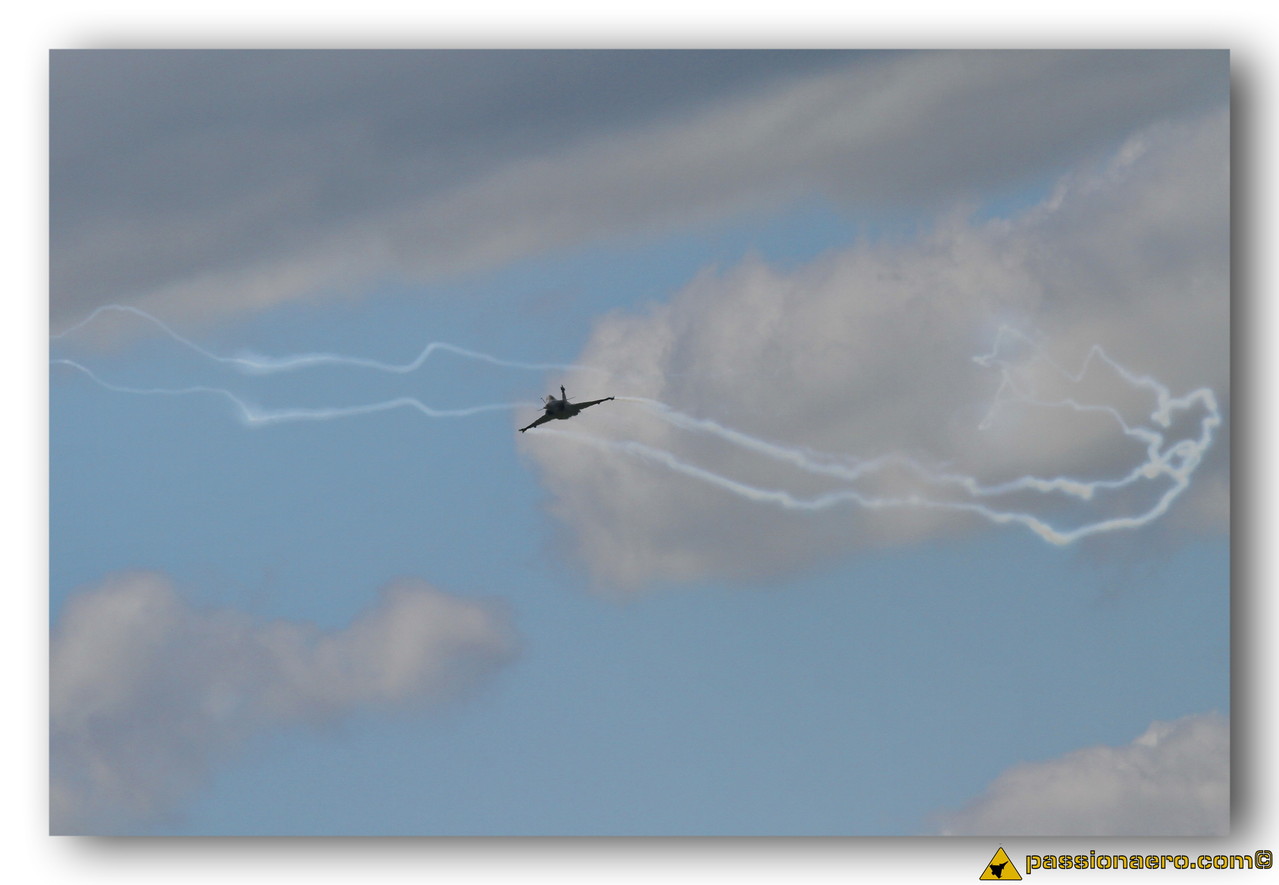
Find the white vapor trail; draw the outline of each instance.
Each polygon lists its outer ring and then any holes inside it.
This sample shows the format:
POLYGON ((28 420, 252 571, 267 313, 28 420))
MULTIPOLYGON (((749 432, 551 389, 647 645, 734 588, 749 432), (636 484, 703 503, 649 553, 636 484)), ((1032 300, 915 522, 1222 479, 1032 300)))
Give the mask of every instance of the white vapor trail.
POLYGON ((412 397, 399 397, 373 403, 341 407, 268 409, 255 405, 226 389, 208 386, 192 386, 181 388, 143 388, 113 384, 102 379, 85 366, 72 360, 59 358, 51 360, 51 364, 68 366, 82 373, 103 388, 113 392, 149 396, 170 396, 211 395, 225 399, 233 405, 244 424, 252 426, 301 421, 322 421, 377 413, 402 408, 412 408, 431 418, 464 417, 489 412, 510 410, 523 407, 522 403, 490 404, 457 409, 439 409, 431 407, 412 397))
MULTIPOLYGON (((866 458, 835 455, 766 440, 707 418, 691 416, 659 401, 636 396, 616 396, 617 401, 638 404, 663 421, 685 431, 715 437, 731 445, 810 474, 827 477, 842 485, 825 493, 803 498, 781 489, 762 488, 685 461, 669 451, 634 440, 608 439, 568 430, 542 428, 537 435, 559 438, 638 458, 752 501, 795 511, 823 511, 840 505, 870 509, 917 508, 969 513, 997 524, 1019 524, 1053 545, 1067 545, 1093 534, 1143 526, 1164 515, 1174 500, 1188 488, 1222 421, 1214 391, 1205 387, 1177 397, 1153 377, 1135 374, 1109 357, 1098 345, 1091 348, 1078 371, 1071 372, 1049 359, 1029 336, 1009 327, 1000 328, 990 353, 973 358, 977 365, 1000 372, 1000 383, 990 409, 978 429, 989 429, 996 410, 1010 403, 1106 416, 1122 435, 1143 445, 1145 458, 1121 475, 1101 478, 1026 475, 998 483, 982 483, 976 477, 934 466, 897 452, 866 458), (1156 405, 1145 423, 1131 423, 1115 406, 1068 397, 1039 397, 1023 377, 1034 363, 1044 363, 1065 385, 1079 385, 1094 366, 1104 366, 1131 389, 1151 395, 1156 405), (1012 508, 1005 499, 1017 493, 1035 493, 1045 498, 1092 502, 1100 492, 1113 492, 1156 480, 1169 484, 1150 506, 1136 513, 1105 515, 1068 528, 1052 524, 1042 512, 1012 508), (886 494, 866 490, 865 483, 882 479, 889 468, 910 473, 918 486, 908 493, 886 494), (1198 437, 1170 441, 1166 438, 1176 416, 1200 411, 1198 437), (1034 351, 1019 367, 1001 354, 1010 341, 1029 345, 1034 351)), ((268 374, 321 366, 343 366, 402 375, 417 370, 437 350, 509 368, 539 371, 601 370, 583 366, 517 362, 440 342, 429 343, 413 361, 401 364, 333 354, 306 354, 280 357, 224 356, 205 349, 146 312, 128 305, 107 305, 52 338, 64 338, 108 311, 126 313, 151 323, 181 345, 208 360, 251 374, 268 374)), ((212 395, 229 401, 244 424, 252 426, 301 421, 324 421, 409 408, 431 418, 460 417, 526 407, 524 403, 498 403, 454 409, 436 409, 411 396, 343 407, 267 409, 224 388, 207 386, 172 388, 126 386, 107 382, 84 365, 69 359, 53 359, 50 363, 70 367, 109 391, 148 396, 212 395)))
MULTIPOLYGON (((84 319, 51 337, 55 340, 64 338, 85 327, 106 313, 122 313, 141 319, 159 329, 175 342, 208 361, 231 367, 245 374, 265 375, 323 366, 346 366, 393 374, 408 374, 419 369, 434 352, 442 351, 507 368, 536 371, 579 370, 584 367, 562 364, 521 362, 501 359, 491 355, 444 342, 431 342, 409 363, 397 364, 335 354, 319 353, 274 357, 253 355, 229 356, 214 353, 180 334, 167 324, 149 313, 133 306, 112 304, 99 307, 84 319)), ((206 395, 225 399, 234 407, 244 425, 255 426, 301 421, 322 421, 373 414, 404 408, 413 409, 431 418, 453 418, 528 407, 528 403, 499 403, 452 409, 434 408, 413 397, 403 396, 375 402, 349 406, 313 408, 263 408, 226 388, 199 385, 179 388, 135 387, 108 382, 82 364, 71 359, 54 358, 50 365, 64 365, 76 370, 103 388, 118 393, 149 396, 175 396, 206 395)))
POLYGON ((63 338, 86 326, 106 312, 123 313, 140 318, 158 328, 176 342, 207 359, 252 374, 267 374, 291 371, 320 366, 344 366, 362 368, 393 374, 409 374, 420 368, 434 352, 441 351, 506 368, 536 371, 592 371, 589 367, 552 363, 535 363, 505 360, 489 354, 444 342, 429 342, 416 357, 407 363, 399 364, 329 353, 314 353, 276 357, 248 354, 229 356, 213 353, 178 333, 171 327, 146 311, 127 305, 110 304, 98 308, 84 319, 51 337, 55 339, 63 338))
POLYGON ((851 489, 841 489, 805 498, 798 497, 784 490, 762 488, 729 478, 680 459, 670 452, 635 441, 611 440, 565 430, 550 430, 544 434, 638 457, 723 489, 750 501, 770 504, 794 511, 823 511, 846 503, 870 509, 880 509, 913 507, 973 513, 997 524, 1020 523, 1054 545, 1066 545, 1088 534, 1123 527, 1135 527, 1136 523, 1129 525, 1127 520, 1111 520, 1109 525, 1096 524, 1073 532, 1062 532, 1031 514, 1000 511, 974 503, 936 500, 920 494, 893 496, 870 495, 851 489))
POLYGON ((759 488, 683 461, 670 452, 633 441, 618 441, 555 430, 556 435, 637 457, 700 480, 754 502, 769 503, 790 510, 818 511, 846 503, 867 508, 914 507, 971 513, 998 524, 1020 524, 1053 545, 1067 545, 1093 534, 1141 527, 1164 515, 1177 497, 1187 489, 1222 420, 1213 391, 1203 387, 1178 398, 1154 378, 1134 374, 1109 357, 1098 345, 1091 348, 1078 372, 1070 372, 1036 352, 1035 359, 1042 359, 1068 383, 1079 384, 1095 362, 1105 364, 1131 387, 1152 393, 1156 403, 1148 425, 1132 426, 1114 406, 1080 402, 1072 397, 1046 401, 1033 395, 1018 380, 1016 367, 999 355, 1004 342, 1013 337, 1033 346, 1034 342, 1013 328, 1001 327, 992 352, 974 359, 979 365, 1000 370, 1002 380, 993 406, 980 428, 987 429, 995 409, 1007 400, 1040 407, 1104 414, 1114 421, 1122 434, 1145 444, 1145 459, 1120 477, 1089 479, 1064 476, 1044 477, 1030 475, 995 484, 983 484, 972 476, 938 470, 903 454, 893 453, 869 459, 843 458, 764 440, 706 419, 690 416, 656 400, 638 397, 617 397, 644 406, 663 420, 684 430, 715 436, 732 444, 812 474, 828 476, 852 484, 891 466, 907 468, 931 491, 889 497, 846 488, 803 499, 781 490, 759 488), (1073 528, 1058 528, 1036 513, 995 506, 982 502, 1020 492, 1061 495, 1088 502, 1100 491, 1115 491, 1162 478, 1170 484, 1148 509, 1137 513, 1096 519, 1073 528), (1202 410, 1198 437, 1168 442, 1165 433, 1176 414, 1197 409, 1202 410), (966 493, 970 500, 955 500, 940 493, 946 490, 966 493))

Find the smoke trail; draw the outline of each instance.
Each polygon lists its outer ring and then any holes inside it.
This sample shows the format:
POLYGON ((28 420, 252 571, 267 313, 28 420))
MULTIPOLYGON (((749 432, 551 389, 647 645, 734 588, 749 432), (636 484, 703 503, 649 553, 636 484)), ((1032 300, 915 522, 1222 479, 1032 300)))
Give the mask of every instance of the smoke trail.
POLYGON ((440 409, 431 407, 412 397, 399 397, 377 402, 345 407, 268 409, 253 404, 227 389, 200 385, 177 388, 143 388, 113 384, 102 379, 82 364, 63 358, 51 359, 51 364, 67 366, 78 371, 103 388, 113 392, 147 396, 178 396, 207 395, 225 399, 231 403, 243 424, 253 426, 304 421, 323 421, 371 414, 403 408, 413 409, 431 418, 464 417, 489 412, 510 410, 527 407, 522 403, 489 404, 458 409, 440 409))
POLYGON ((1078 386, 1096 362, 1106 365, 1131 388, 1152 393, 1156 404, 1147 424, 1133 426, 1114 405, 1078 401, 1075 397, 1040 398, 1022 380, 1016 366, 1000 354, 1009 339, 1036 346, 1027 335, 1003 326, 990 353, 973 358, 977 364, 1000 371, 1000 385, 990 410, 978 429, 988 430, 995 410, 1008 402, 1108 416, 1123 435, 1144 444, 1145 458, 1121 476, 1097 478, 1024 476, 997 484, 983 484, 974 477, 938 469, 897 452, 869 459, 845 458, 764 440, 708 419, 689 416, 659 401, 638 397, 617 398, 642 405, 674 427, 716 437, 741 448, 810 473, 827 476, 852 484, 879 474, 888 467, 905 468, 921 482, 925 491, 895 496, 876 495, 854 489, 842 489, 802 499, 782 490, 760 488, 680 460, 673 453, 635 442, 621 442, 556 431, 558 435, 632 455, 718 487, 751 501, 773 504, 789 510, 824 510, 842 503, 866 508, 913 507, 971 513, 998 524, 1019 523, 1054 545, 1066 545, 1094 534, 1143 526, 1162 516, 1188 487, 1222 420, 1214 392, 1205 387, 1175 398, 1165 386, 1149 376, 1135 374, 1109 357, 1100 346, 1091 347, 1078 372, 1069 372, 1036 349, 1029 363, 1042 360, 1066 382, 1078 386), (1035 513, 982 502, 1024 492, 1055 495, 1091 502, 1099 492, 1113 492, 1162 479, 1170 484, 1150 507, 1137 513, 1095 519, 1072 528, 1057 527, 1035 513), (1172 426, 1175 414, 1202 411, 1197 437, 1168 442, 1164 431, 1172 426), (965 492, 971 500, 954 500, 945 496, 947 492, 965 492))
POLYGON ((888 463, 912 464, 911 460, 900 455, 892 454, 870 459, 844 458, 815 452, 803 447, 791 447, 760 439, 709 419, 692 417, 662 402, 643 397, 619 396, 617 401, 637 403, 644 406, 661 418, 674 426, 719 437, 742 448, 792 465, 809 472, 829 475, 848 480, 854 480, 888 463))
POLYGON ((1004 496, 1020 491, 1060 493, 1086 501, 1092 499, 1097 491, 1121 489, 1139 480, 1165 475, 1186 483, 1212 441, 1213 431, 1221 421, 1214 394, 1206 388, 1178 399, 1165 398, 1152 418, 1165 427, 1171 423, 1169 416, 1173 409, 1184 411, 1199 403, 1206 409, 1199 440, 1182 440, 1165 451, 1163 435, 1148 428, 1129 426, 1113 407, 1082 404, 1072 400, 1049 402, 1023 400, 1040 406, 1070 408, 1080 412, 1099 411, 1114 417, 1125 434, 1146 443, 1147 459, 1120 478, 1087 480, 1063 476, 1053 477, 1024 476, 998 484, 986 485, 969 476, 941 471, 900 453, 892 453, 869 459, 845 458, 814 452, 808 448, 786 446, 754 437, 711 420, 686 415, 661 402, 639 397, 618 397, 619 401, 634 402, 643 405, 675 427, 716 436, 750 451, 790 464, 806 472, 854 481, 891 465, 907 468, 923 480, 937 485, 954 486, 978 497, 1004 496))
POLYGON ((409 374, 420 368, 434 352, 440 351, 506 368, 534 371, 600 371, 572 364, 536 363, 507 360, 485 353, 444 342, 429 342, 416 357, 407 363, 399 364, 329 353, 315 353, 273 357, 246 353, 238 356, 227 356, 214 353, 181 335, 168 325, 149 313, 133 306, 112 304, 99 307, 84 319, 50 338, 61 339, 87 326, 104 313, 112 312, 125 313, 139 318, 158 328, 174 341, 208 360, 251 374, 270 374, 323 366, 344 366, 362 368, 393 374, 409 374))
POLYGON ((559 437, 606 450, 619 452, 643 459, 725 490, 752 502, 772 504, 787 510, 815 512, 827 510, 842 504, 852 504, 868 509, 921 508, 973 513, 997 524, 1017 523, 1025 526, 1054 545, 1066 545, 1088 534, 1120 527, 1120 520, 1112 521, 1114 525, 1097 525, 1070 532, 1063 532, 1030 514, 1015 512, 1003 512, 970 502, 953 502, 936 500, 917 494, 897 496, 875 496, 849 489, 837 490, 803 499, 783 490, 762 488, 730 478, 682 460, 670 452, 633 441, 610 440, 566 430, 549 430, 543 435, 559 437))
MULTIPOLYGON (((1121 476, 1095 478, 1027 475, 997 483, 983 483, 973 476, 940 468, 895 451, 869 458, 836 455, 762 439, 707 418, 691 416, 655 399, 618 395, 617 401, 635 403, 670 425, 689 432, 716 437, 733 446, 814 475, 828 477, 847 486, 804 499, 781 489, 762 488, 686 462, 670 452, 633 440, 610 440, 565 430, 540 429, 539 435, 561 438, 639 458, 753 501, 796 511, 820 511, 843 505, 872 509, 921 508, 973 514, 996 524, 1020 524, 1052 544, 1066 545, 1093 534, 1142 526, 1162 516, 1188 487, 1222 420, 1213 390, 1203 387, 1177 398, 1156 379, 1130 371, 1093 345, 1078 371, 1071 372, 1050 359, 1033 339, 1012 327, 1000 327, 991 352, 973 358, 976 364, 999 372, 1000 384, 979 430, 988 430, 998 409, 1016 405, 1101 415, 1112 421, 1121 434, 1143 445, 1146 457, 1121 476), (1170 485, 1142 512, 1095 519, 1071 528, 1055 526, 1039 513, 1000 505, 999 499, 1025 492, 1091 502, 1101 492, 1114 492, 1162 479, 1170 485), (1152 395, 1156 404, 1146 423, 1133 424, 1112 404, 1082 401, 1074 396, 1043 397, 1026 378, 1030 365, 1045 364, 1064 384, 1078 386, 1095 365, 1105 365, 1131 389, 1152 395), (911 474, 920 488, 908 494, 878 495, 857 486, 883 477, 890 468, 911 474), (1202 410, 1198 437, 1169 442, 1165 437, 1176 416, 1202 410), (1031 356, 1019 365, 1003 355, 1010 342, 1031 348, 1031 356)), ((537 371, 607 371, 586 366, 512 361, 443 342, 428 343, 415 359, 403 364, 325 353, 273 357, 218 355, 186 338, 147 312, 126 305, 107 305, 52 338, 64 338, 109 311, 131 314, 154 325, 176 342, 207 360, 250 374, 269 374, 322 366, 344 366, 400 375, 417 371, 436 350, 508 368, 537 371)), ((220 387, 144 388, 109 383, 73 359, 55 359, 50 362, 74 368, 107 390, 135 395, 166 396, 205 395, 227 399, 244 424, 252 426, 300 421, 324 421, 408 408, 432 418, 460 417, 525 407, 523 403, 498 403, 455 409, 436 409, 411 396, 343 407, 266 409, 220 387)))
MULTIPOLYGON (((156 327, 175 342, 208 361, 233 368, 244 374, 264 375, 324 366, 341 366, 367 369, 389 374, 406 375, 419 369, 434 352, 441 351, 506 368, 534 371, 572 371, 586 368, 567 364, 522 362, 502 359, 492 355, 444 342, 430 342, 411 362, 400 364, 335 354, 318 353, 273 357, 254 355, 227 356, 213 352, 176 332, 173 328, 148 312, 132 306, 111 304, 99 307, 81 321, 49 337, 54 340, 62 339, 87 326, 106 313, 121 313, 136 317, 156 327)), ((452 409, 434 408, 413 397, 404 396, 363 404, 341 407, 268 409, 254 404, 227 388, 199 385, 179 388, 135 387, 108 382, 82 364, 70 359, 54 358, 50 365, 64 365, 78 371, 103 388, 118 393, 149 396, 212 396, 229 401, 243 424, 253 426, 301 421, 324 421, 372 414, 405 408, 412 409, 432 418, 465 417, 484 413, 529 407, 528 403, 499 403, 452 409)))
POLYGON ((1005 326, 1000 329, 991 353, 973 358, 980 365, 999 369, 1002 382, 982 428, 988 427, 994 411, 1007 401, 1018 402, 1039 407, 1068 409, 1079 412, 1095 412, 1110 416, 1124 435, 1146 444, 1147 460, 1121 479, 1091 483, 1090 488, 1121 488, 1137 480, 1166 476, 1174 480, 1178 493, 1189 484, 1190 477, 1211 445, 1222 420, 1214 391, 1205 387, 1175 398, 1166 386, 1149 376, 1136 374, 1109 357, 1099 345, 1092 346, 1077 372, 1070 372, 1052 360, 1037 348, 1030 361, 1043 361, 1069 383, 1078 385, 1098 361, 1108 367, 1134 389, 1143 389, 1154 395, 1156 407, 1148 416, 1154 426, 1132 426, 1115 407, 1103 404, 1081 403, 1072 397, 1045 400, 1024 389, 1024 385, 1018 382, 1014 367, 999 356, 1001 343, 1008 338, 1014 338, 1035 347, 1035 342, 1018 330, 1005 326), (1203 409, 1198 438, 1180 440, 1164 449, 1166 435, 1155 427, 1166 430, 1172 426, 1175 413, 1190 413, 1197 406, 1203 409))
MULTIPOLYGON (((842 504, 850 504, 869 509, 920 508, 973 514, 995 524, 1020 524, 1055 546, 1066 546, 1091 535, 1122 529, 1133 529, 1147 524, 1166 513, 1172 502, 1189 484, 1189 476, 1178 480, 1151 508, 1140 514, 1107 518, 1070 529, 1058 528, 1032 513, 1001 509, 973 502, 944 500, 919 493, 894 496, 873 495, 852 489, 841 489, 806 498, 800 498, 784 490, 763 488, 730 478, 682 460, 670 452, 635 441, 611 440, 565 430, 545 430, 542 435, 558 437, 643 459, 725 490, 749 501, 770 504, 794 511, 823 511, 842 504)), ((976 484, 971 478, 946 477, 947 481, 963 480, 964 484, 976 484)))

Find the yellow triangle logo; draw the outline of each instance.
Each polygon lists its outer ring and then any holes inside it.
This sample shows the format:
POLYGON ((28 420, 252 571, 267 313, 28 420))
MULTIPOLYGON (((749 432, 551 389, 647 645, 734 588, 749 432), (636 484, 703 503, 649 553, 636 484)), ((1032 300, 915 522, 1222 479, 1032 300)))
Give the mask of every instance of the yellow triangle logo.
POLYGON ((1000 847, 984 870, 979 879, 994 881, 1014 881, 1021 880, 1021 876, 1002 847, 1000 847))

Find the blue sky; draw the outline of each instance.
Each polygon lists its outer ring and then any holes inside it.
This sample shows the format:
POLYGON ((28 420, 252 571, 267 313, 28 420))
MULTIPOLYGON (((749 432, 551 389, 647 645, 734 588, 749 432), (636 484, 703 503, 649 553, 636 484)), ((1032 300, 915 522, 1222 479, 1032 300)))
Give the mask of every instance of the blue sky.
POLYGON ((166 54, 55 52, 51 64, 50 517, 54 832, 161 834, 927 835, 942 832, 1069 834, 1207 834, 1225 822, 1230 714, 1228 60, 1226 53, 608 54, 166 54), (580 364, 567 373, 508 368, 441 352, 402 376, 342 364, 254 376, 202 356, 139 315, 99 307, 137 307, 215 356, 333 354, 404 365, 437 340, 519 362, 580 364), (346 407, 411 396, 440 409, 508 402, 512 409, 435 419, 414 410, 248 426, 220 393, 146 394, 111 390, 218 388, 266 409, 346 407), (1035 492, 964 496, 944 475, 991 487, 1025 476, 1102 484, 1088 501, 1035 492), (619 397, 566 424, 516 434, 561 382, 573 398, 619 397), (1139 475, 1153 456, 1135 426, 1196 453, 1178 474, 1139 475), (1091 804, 1018 785, 1056 771, 1100 785, 1091 804), (1055 545, 1006 515, 1064 528, 1140 522, 1055 545), (1174 398, 1210 390, 1220 427, 1203 399, 1180 404, 1167 428, 1152 422, 1156 387, 1174 398), (847 483, 815 469, 878 458, 900 459, 847 483), (777 506, 849 490, 893 505, 777 506), (1139 790, 1116 773, 1137 767, 1155 787, 1139 790), (1150 508, 1184 477, 1165 513, 1150 508))

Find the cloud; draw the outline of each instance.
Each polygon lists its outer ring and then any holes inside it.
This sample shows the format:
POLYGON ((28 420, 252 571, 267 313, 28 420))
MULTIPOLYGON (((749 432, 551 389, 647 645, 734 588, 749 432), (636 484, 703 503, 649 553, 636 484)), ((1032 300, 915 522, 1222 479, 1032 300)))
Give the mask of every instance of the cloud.
MULTIPOLYGON (((541 471, 570 542, 602 584, 626 587, 650 582, 767 576, 867 545, 902 543, 989 526, 967 504, 997 505, 1001 512, 1032 511, 1054 526, 1072 527, 1150 512, 1173 485, 1163 473, 1081 499, 1022 491, 996 501, 926 488, 901 458, 927 466, 931 474, 968 476, 989 487, 1023 477, 1116 480, 1150 462, 1149 439, 1131 431, 1140 426, 1165 435, 1157 449, 1166 454, 1180 441, 1200 439, 1211 412, 1206 398, 1176 411, 1166 429, 1151 417, 1159 404, 1153 392, 1092 352, 1094 346, 1136 376, 1157 378, 1175 398, 1207 387, 1222 411, 1229 400, 1228 116, 1223 109, 1187 120, 1158 123, 1132 135, 1109 158, 1071 170, 1048 199, 1013 219, 980 220, 967 210, 943 214, 915 240, 862 241, 790 271, 751 258, 728 270, 708 269, 669 300, 643 313, 615 313, 600 319, 578 362, 598 370, 573 384, 620 398, 605 420, 592 412, 567 427, 591 439, 528 433, 520 441, 541 471), (657 400, 704 424, 683 427, 624 398, 657 400), (966 506, 868 506, 866 500, 907 500, 921 495, 966 506), (744 447, 720 431, 726 426, 773 445, 772 452, 744 447), (855 482, 834 475, 886 457, 896 458, 855 482), (1025 337, 1000 337, 1004 325, 1021 329, 1025 337), (997 359, 974 362, 998 345, 997 359)), ((1220 426, 1190 489, 1174 503, 1183 531, 1222 532, 1220 497, 1228 451, 1220 426), (1197 504, 1197 486, 1216 491, 1197 504)))
POLYGON ((204 782, 210 768, 251 735, 270 728, 329 721, 361 709, 412 709, 438 704, 465 693, 515 654, 514 635, 501 609, 449 596, 420 581, 408 580, 385 587, 377 603, 343 629, 324 631, 311 624, 287 621, 261 622, 232 609, 198 609, 187 604, 164 576, 153 573, 119 574, 69 600, 53 635, 50 664, 50 811, 52 833, 112 833, 165 816, 204 782))
POLYGON ((1109 836, 1190 836, 1223 835, 1229 832, 1230 755, 1228 722, 1218 715, 1210 714, 1151 724, 1147 731, 1127 746, 1084 748, 1053 760, 1017 765, 997 777, 980 797, 960 811, 945 816, 941 829, 942 835, 1109 836))
MULTIPOLYGON (((144 299, 196 314, 204 298, 213 314, 260 307, 389 271, 386 242, 406 243, 414 233, 399 228, 448 194, 465 190, 511 163, 558 152, 620 126, 641 125, 654 117, 689 112, 720 95, 832 64, 848 57, 842 53, 771 53, 258 51, 55 51, 50 68, 51 287, 54 316, 75 317, 104 302, 144 299)), ((452 244, 433 244, 427 235, 409 247, 426 251, 432 261, 447 257, 452 244)), ((461 239, 484 238, 482 227, 461 239)))
POLYGON ((171 317, 218 317, 363 285, 390 276, 427 281, 618 236, 671 230, 819 195, 865 208, 932 209, 989 187, 1015 188, 1062 167, 1082 153, 1102 151, 1154 119, 1222 101, 1227 87, 1225 52, 708 53, 110 53, 55 53, 51 69, 51 305, 56 328, 109 301, 132 301, 171 317))

